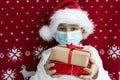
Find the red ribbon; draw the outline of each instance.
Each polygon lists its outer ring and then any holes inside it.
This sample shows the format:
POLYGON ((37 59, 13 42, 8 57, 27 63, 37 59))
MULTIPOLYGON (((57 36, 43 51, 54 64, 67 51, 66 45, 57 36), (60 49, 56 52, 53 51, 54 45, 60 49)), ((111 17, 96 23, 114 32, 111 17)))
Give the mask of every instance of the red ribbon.
POLYGON ((67 44, 66 47, 69 48, 70 48, 70 49, 68 57, 68 64, 72 64, 71 63, 72 54, 73 50, 81 50, 85 47, 76 46, 71 44, 67 44))

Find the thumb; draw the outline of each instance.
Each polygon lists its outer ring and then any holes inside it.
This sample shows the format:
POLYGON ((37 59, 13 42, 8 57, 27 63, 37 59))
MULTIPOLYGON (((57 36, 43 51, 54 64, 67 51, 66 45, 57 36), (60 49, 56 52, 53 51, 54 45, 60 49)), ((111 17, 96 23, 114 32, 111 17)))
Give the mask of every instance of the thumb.
POLYGON ((91 64, 95 64, 95 60, 92 58, 90 58, 90 62, 91 64))

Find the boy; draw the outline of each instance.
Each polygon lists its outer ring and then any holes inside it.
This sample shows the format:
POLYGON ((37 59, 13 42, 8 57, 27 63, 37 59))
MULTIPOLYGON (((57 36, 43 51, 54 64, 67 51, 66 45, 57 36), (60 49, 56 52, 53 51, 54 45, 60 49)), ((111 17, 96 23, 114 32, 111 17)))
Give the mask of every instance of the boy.
MULTIPOLYGON (((71 43, 78 46, 82 46, 81 40, 86 39, 89 35, 93 33, 94 27, 93 22, 89 19, 87 14, 85 11, 81 10, 78 4, 73 0, 66 0, 63 2, 54 9, 52 14, 50 18, 49 25, 50 26, 43 26, 40 30, 40 36, 44 39, 42 40, 50 41, 53 39, 54 39, 61 45, 71 44, 71 43)), ((42 60, 41 58, 39 65, 38 63, 36 74, 29 79, 32 80, 111 80, 108 75, 107 71, 104 70, 101 59, 100 58, 97 51, 94 47, 88 46, 83 46, 85 50, 87 50, 91 51, 91 56, 90 60, 91 68, 85 68, 83 69, 89 73, 89 75, 81 75, 77 77, 76 76, 66 75, 55 75, 56 71, 51 69, 55 64, 51 62, 51 61, 49 58, 51 51, 51 49, 49 49, 43 52, 42 55, 42 60)))

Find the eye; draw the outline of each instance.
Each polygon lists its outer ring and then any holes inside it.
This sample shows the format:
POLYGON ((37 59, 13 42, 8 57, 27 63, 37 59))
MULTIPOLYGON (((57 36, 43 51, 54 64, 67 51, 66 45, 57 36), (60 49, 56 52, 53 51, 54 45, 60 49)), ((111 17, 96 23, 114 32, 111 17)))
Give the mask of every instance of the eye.
POLYGON ((71 31, 78 30, 78 28, 73 27, 72 26, 71 31))
POLYGON ((63 27, 58 27, 58 31, 65 31, 67 30, 63 27))

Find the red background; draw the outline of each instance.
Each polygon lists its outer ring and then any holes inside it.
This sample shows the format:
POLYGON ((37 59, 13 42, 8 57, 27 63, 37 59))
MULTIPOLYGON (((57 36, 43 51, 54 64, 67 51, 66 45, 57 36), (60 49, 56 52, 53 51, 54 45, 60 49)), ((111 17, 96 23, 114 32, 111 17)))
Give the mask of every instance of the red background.
MULTIPOLYGON (((43 24, 47 24, 49 14, 53 8, 57 6, 60 2, 65 1, 63 0, 0 0, 0 80, 23 80, 23 76, 20 72, 22 69, 22 65, 26 66, 27 73, 28 72, 37 70, 36 69, 36 67, 39 61, 41 52, 50 47, 55 45, 55 43, 53 43, 53 44, 42 41, 38 34, 38 31, 43 24)), ((118 0, 76 0, 80 5, 83 10, 87 10, 89 14, 89 17, 94 21, 96 28, 94 29, 96 29, 93 35, 92 35, 86 40, 83 43, 87 45, 91 45, 97 48, 102 59, 103 60, 104 68, 109 71, 110 77, 111 75, 112 80, 120 80, 120 40, 120 11, 120 1, 118 0)))

